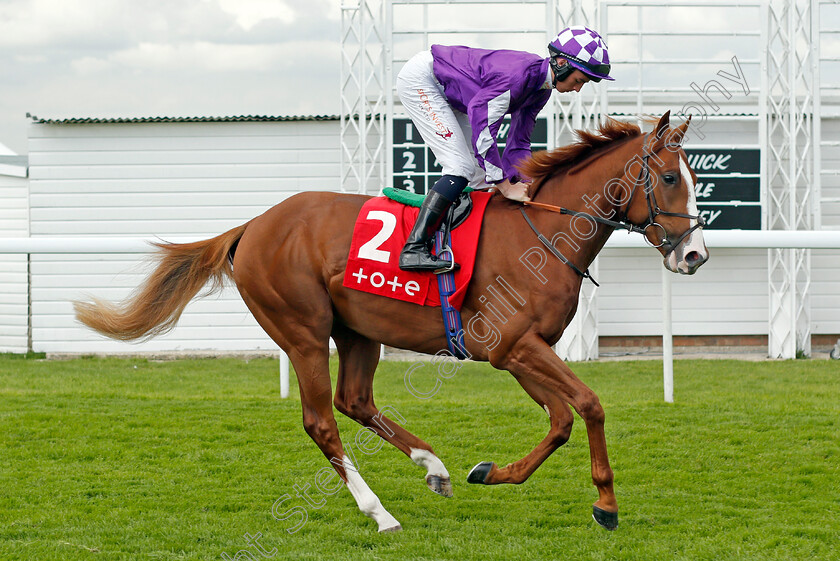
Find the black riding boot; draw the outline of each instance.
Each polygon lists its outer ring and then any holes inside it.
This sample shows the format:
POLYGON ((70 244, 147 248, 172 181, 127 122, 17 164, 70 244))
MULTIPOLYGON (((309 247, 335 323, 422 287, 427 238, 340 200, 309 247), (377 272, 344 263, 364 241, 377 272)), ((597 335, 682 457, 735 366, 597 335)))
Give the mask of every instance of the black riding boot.
POLYGON ((434 271, 451 268, 451 261, 438 259, 430 253, 430 243, 435 233, 440 226, 452 202, 433 189, 428 194, 422 204, 415 224, 408 237, 400 256, 399 265, 401 269, 415 271, 434 271))

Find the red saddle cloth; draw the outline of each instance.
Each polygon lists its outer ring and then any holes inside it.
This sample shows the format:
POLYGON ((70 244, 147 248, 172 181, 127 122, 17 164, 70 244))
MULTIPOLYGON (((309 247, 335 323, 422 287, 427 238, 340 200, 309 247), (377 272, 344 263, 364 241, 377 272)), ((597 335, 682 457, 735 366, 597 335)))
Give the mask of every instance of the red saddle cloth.
MULTIPOLYGON (((364 204, 356 220, 343 283, 345 287, 421 305, 441 306, 436 275, 430 272, 411 272, 401 270, 398 265, 400 253, 419 213, 419 208, 408 206, 384 197, 374 197, 364 204)), ((449 300, 452 305, 460 311, 474 268, 479 234, 485 210, 492 194, 484 192, 472 192, 472 210, 466 220, 451 233, 452 249, 461 268, 454 273, 456 291, 449 300)))

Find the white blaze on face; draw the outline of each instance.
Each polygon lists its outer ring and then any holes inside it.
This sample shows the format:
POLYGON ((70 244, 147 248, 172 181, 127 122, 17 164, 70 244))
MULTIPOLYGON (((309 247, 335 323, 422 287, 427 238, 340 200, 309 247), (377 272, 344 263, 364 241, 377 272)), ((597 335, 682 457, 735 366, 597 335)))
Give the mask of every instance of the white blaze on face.
MULTIPOLYGON (((665 266, 671 271, 689 275, 692 271, 685 260, 685 256, 695 251, 700 255, 702 262, 708 258, 708 251, 705 245, 701 229, 695 229, 690 235, 681 242, 679 246, 672 251, 665 260, 665 266)), ((688 198, 686 214, 694 216, 699 215, 696 199, 695 185, 685 158, 680 153, 680 168, 683 181, 688 191, 688 198)), ((695 219, 690 219, 690 228, 695 226, 699 222, 695 219)))
POLYGON ((367 485, 350 459, 345 455, 342 459, 343 466, 345 470, 347 480, 346 485, 351 494, 356 501, 359 508, 363 513, 376 521, 379 527, 379 532, 394 531, 401 529, 401 527, 397 520, 388 512, 384 508, 378 498, 367 485))

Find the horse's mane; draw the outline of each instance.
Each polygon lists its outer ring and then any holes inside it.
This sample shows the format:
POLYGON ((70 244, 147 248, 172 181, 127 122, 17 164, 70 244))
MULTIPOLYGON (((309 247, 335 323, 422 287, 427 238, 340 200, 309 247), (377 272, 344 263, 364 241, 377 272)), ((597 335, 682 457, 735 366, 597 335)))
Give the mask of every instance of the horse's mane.
POLYGON ((548 151, 542 151, 534 153, 531 158, 526 159, 517 166, 524 176, 531 178, 536 183, 540 183, 547 177, 561 168, 565 168, 584 160, 596 150, 619 140, 639 136, 641 132, 640 128, 634 124, 627 122, 622 122, 608 117, 606 123, 593 132, 582 130, 576 130, 577 142, 548 151))

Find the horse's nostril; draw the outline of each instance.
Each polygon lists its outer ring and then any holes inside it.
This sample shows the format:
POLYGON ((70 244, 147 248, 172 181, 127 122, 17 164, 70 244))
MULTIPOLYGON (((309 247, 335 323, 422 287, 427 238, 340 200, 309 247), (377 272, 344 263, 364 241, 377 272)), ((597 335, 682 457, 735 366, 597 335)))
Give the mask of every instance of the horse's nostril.
POLYGON ((690 251, 685 257, 686 262, 691 265, 695 264, 696 263, 702 259, 698 251, 690 251))

